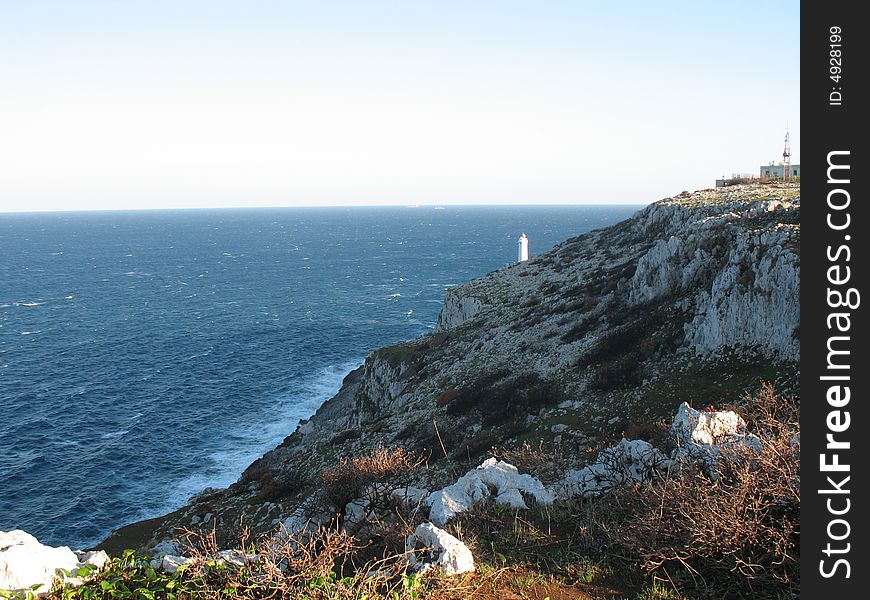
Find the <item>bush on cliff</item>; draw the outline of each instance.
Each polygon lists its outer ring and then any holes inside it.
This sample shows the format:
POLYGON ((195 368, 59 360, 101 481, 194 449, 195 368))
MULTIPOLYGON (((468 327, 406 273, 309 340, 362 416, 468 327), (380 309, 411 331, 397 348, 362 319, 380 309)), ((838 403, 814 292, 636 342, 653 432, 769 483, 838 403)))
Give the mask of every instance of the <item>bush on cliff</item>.
POLYGON ((562 388, 554 382, 543 379, 536 373, 525 373, 513 376, 506 370, 500 370, 480 377, 472 383, 458 390, 454 397, 446 406, 447 413, 451 415, 467 415, 471 410, 479 414, 482 424, 488 426, 495 426, 503 424, 511 420, 524 419, 526 415, 537 411, 541 408, 553 406, 559 403, 563 398, 562 388))
POLYGON ((798 399, 776 395, 771 386, 765 386, 760 393, 744 402, 739 409, 764 443, 761 451, 742 446, 719 456, 716 480, 696 469, 643 486, 624 488, 590 504, 581 526, 591 532, 592 539, 637 560, 642 569, 649 574, 670 579, 683 588, 691 588, 695 597, 728 598, 789 596, 799 591, 799 535, 800 495, 798 399))
POLYGON ((421 467, 424 460, 403 448, 390 448, 378 447, 369 453, 349 459, 343 459, 333 468, 325 470, 321 476, 325 496, 333 505, 342 509, 347 503, 364 495, 369 487, 382 487, 386 490, 401 486, 403 477, 421 467))

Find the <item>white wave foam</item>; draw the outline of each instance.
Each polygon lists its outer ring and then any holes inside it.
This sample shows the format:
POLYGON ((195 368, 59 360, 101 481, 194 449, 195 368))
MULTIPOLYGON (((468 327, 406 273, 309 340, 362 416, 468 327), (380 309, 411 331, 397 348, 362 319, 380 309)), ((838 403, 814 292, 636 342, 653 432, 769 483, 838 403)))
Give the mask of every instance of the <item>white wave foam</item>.
POLYGON ((223 434, 224 440, 233 440, 232 446, 209 454, 209 462, 205 464, 195 473, 173 485, 173 491, 167 499, 166 511, 174 510, 186 503, 191 496, 207 487, 226 487, 235 482, 247 466, 266 452, 280 444, 295 428, 299 420, 310 417, 321 405, 338 391, 345 376, 362 363, 363 358, 322 368, 309 378, 300 382, 294 391, 278 397, 267 414, 251 415, 246 424, 223 434))

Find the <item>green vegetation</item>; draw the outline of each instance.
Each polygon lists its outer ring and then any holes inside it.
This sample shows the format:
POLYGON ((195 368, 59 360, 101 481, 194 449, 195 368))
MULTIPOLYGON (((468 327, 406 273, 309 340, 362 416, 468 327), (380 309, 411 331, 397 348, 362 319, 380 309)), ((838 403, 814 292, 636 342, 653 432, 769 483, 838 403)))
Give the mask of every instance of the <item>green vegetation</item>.
POLYGON ((128 550, 120 557, 111 559, 102 571, 87 567, 69 575, 83 577, 85 582, 82 586, 76 587, 56 585, 51 592, 51 597, 64 600, 87 599, 129 598, 140 600, 154 600, 158 598, 170 600, 193 597, 200 586, 199 582, 185 579, 183 569, 177 573, 171 573, 150 567, 149 557, 136 555, 132 550, 128 550))
POLYGON ((374 352, 374 357, 387 361, 391 366, 395 367, 401 364, 410 364, 419 358, 420 354, 419 348, 416 345, 408 343, 403 343, 381 348, 374 352))
POLYGON ((525 416, 542 408, 558 404, 562 399, 562 388, 554 382, 542 379, 537 373, 526 373, 512 376, 508 370, 504 369, 480 377, 469 385, 458 390, 453 399, 446 406, 447 413, 451 415, 467 415, 473 411, 479 415, 481 423, 485 426, 496 426, 517 420, 524 420, 525 416))
POLYGON ((383 598, 397 600, 417 600, 425 590, 424 581, 416 575, 406 574, 396 566, 405 562, 387 559, 368 564, 371 568, 343 574, 342 562, 354 552, 354 546, 349 536, 335 531, 326 531, 307 541, 310 546, 301 547, 289 542, 260 558, 236 563, 221 560, 204 548, 195 549, 193 560, 180 566, 175 573, 151 567, 150 557, 127 551, 121 557, 112 559, 103 570, 81 569, 73 575, 83 578, 83 584, 77 587, 56 584, 49 595, 52 600, 97 600, 120 599, 143 600, 185 600, 219 598, 279 598, 309 600, 339 600, 383 598))

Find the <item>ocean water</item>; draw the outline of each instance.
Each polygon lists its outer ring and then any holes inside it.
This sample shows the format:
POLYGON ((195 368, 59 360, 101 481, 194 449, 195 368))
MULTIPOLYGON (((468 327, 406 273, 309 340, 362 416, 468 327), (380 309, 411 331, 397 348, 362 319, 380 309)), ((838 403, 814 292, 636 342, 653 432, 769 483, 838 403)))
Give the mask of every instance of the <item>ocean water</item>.
POLYGON ((229 486, 249 463, 277 444, 339 388, 342 378, 374 348, 421 335, 435 325, 445 290, 516 260, 518 234, 528 233, 532 256, 571 236, 627 218, 638 206, 543 207, 318 208, 17 214, 0 214, 0 530, 23 528, 49 544, 86 548, 122 524, 171 511, 206 486, 229 486))

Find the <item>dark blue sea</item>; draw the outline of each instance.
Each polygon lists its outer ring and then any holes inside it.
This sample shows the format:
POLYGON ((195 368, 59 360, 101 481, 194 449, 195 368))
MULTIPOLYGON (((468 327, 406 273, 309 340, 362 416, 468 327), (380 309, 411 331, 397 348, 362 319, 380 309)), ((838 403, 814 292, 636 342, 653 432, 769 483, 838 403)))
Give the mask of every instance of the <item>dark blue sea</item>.
POLYGON ((203 487, 230 485, 250 462, 277 444, 339 388, 342 378, 374 348, 421 335, 434 326, 446 290, 516 260, 518 234, 527 233, 533 256, 572 236, 628 218, 638 206, 572 207, 321 208, 0 214, 0 530, 25 529, 49 545, 89 546, 122 524, 174 510, 203 487))

